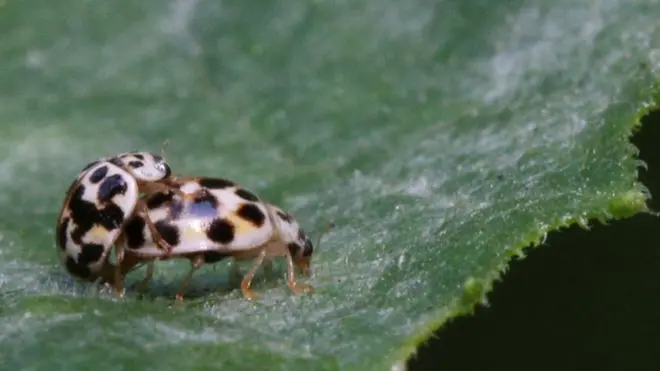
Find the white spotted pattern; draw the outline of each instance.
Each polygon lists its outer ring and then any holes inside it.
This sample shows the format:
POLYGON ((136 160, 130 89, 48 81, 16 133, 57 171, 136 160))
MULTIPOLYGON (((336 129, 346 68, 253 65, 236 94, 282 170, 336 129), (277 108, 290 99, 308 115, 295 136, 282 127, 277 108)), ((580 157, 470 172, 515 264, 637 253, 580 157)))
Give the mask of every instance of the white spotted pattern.
MULTIPOLYGON (((145 184, 162 180, 169 177, 171 172, 169 165, 159 156, 149 152, 127 152, 111 157, 103 157, 91 162, 78 174, 66 196, 66 200, 59 215, 56 241, 59 259, 61 263, 71 275, 77 278, 89 279, 93 280, 99 277, 104 266, 107 262, 107 256, 113 246, 122 233, 124 224, 133 214, 141 192, 152 192, 147 188, 141 188, 139 181, 145 184), (72 237, 77 228, 76 221, 72 220, 72 197, 81 185, 85 189, 79 200, 89 202, 87 213, 97 213, 97 219, 115 222, 114 225, 102 225, 97 222, 81 236, 79 245, 72 237), (103 201, 98 198, 100 187, 107 178, 118 174, 124 180, 125 188, 122 193, 115 194, 111 199, 103 201), (112 203, 122 211, 124 215, 112 215, 103 209, 112 203), (107 167, 107 172, 94 183, 91 179, 92 175, 103 167, 107 167), (87 244, 101 246, 100 254, 97 247, 86 246, 87 244), (89 269, 89 277, 79 277, 88 273, 84 271, 89 269), (82 251, 85 247, 90 251, 82 251)), ((87 215, 79 217, 90 217, 87 215)))
MULTIPOLYGON (((77 188, 82 185, 85 189, 82 195, 82 200, 92 203, 99 209, 103 207, 97 197, 100 185, 110 176, 117 174, 122 177, 126 185, 126 191, 122 194, 118 194, 109 200, 120 208, 123 212, 125 217, 132 214, 136 205, 138 197, 138 188, 137 183, 131 175, 121 168, 107 161, 101 161, 84 172, 72 188, 69 197, 74 195, 77 188), (106 175, 98 183, 93 183, 90 179, 94 172, 104 166, 108 168, 106 175)), ((88 268, 94 273, 101 269, 107 255, 123 229, 119 228, 108 230, 99 225, 94 225, 81 239, 84 244, 97 244, 105 247, 100 260, 88 264, 88 268)), ((76 227, 75 221, 69 219, 66 229, 66 243, 63 250, 59 248, 59 257, 62 264, 66 265, 66 261, 70 256, 76 263, 83 247, 73 241, 72 234, 76 227)), ((59 223, 65 218, 72 217, 69 206, 72 200, 68 199, 60 214, 59 223)))
MULTIPOLYGON (((208 251, 214 251, 224 253, 232 253, 251 250, 256 248, 263 247, 267 244, 281 244, 282 249, 275 249, 281 252, 289 242, 298 242, 299 228, 298 223, 293 220, 289 222, 281 219, 276 213, 280 209, 272 205, 259 202, 249 202, 235 194, 237 187, 229 187, 221 189, 211 189, 205 188, 193 181, 186 181, 179 189, 184 190, 188 194, 195 191, 199 194, 207 192, 215 197, 218 205, 214 208, 211 204, 189 200, 180 201, 175 196, 174 200, 149 211, 149 217, 155 224, 163 220, 177 229, 179 236, 179 243, 173 246, 172 256, 177 256, 208 251), (229 220, 234 226, 234 233, 233 240, 229 243, 225 244, 213 241, 207 237, 213 221, 218 219, 229 220), (265 218, 262 225, 258 227, 248 220, 239 216, 238 212, 241 205, 255 205, 265 218), (277 228, 279 238, 275 239, 274 232, 277 228)), ((123 247, 129 252, 143 258, 163 258, 165 254, 154 242, 146 224, 143 229, 145 243, 131 250, 127 242, 123 241, 123 247)))

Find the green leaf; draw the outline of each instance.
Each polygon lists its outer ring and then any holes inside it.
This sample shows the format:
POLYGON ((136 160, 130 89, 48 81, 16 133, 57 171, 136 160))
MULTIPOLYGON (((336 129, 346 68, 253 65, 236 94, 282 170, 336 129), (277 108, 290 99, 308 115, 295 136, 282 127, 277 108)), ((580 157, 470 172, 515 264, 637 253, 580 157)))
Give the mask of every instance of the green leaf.
MULTIPOLYGON (((432 331, 453 316, 469 312, 483 298, 510 258, 530 243, 538 244, 547 232, 574 223, 625 217, 645 211, 646 192, 636 180, 637 159, 628 139, 640 116, 653 107, 660 61, 660 8, 657 1, 633 0, 570 1, 506 0, 385 1, 365 0, 346 2, 173 0, 59 1, 7 0, 0 6, 1 62, 0 207, 0 289, 0 360, 10 369, 156 369, 171 368, 375 370, 397 369, 432 331), (315 252, 314 295, 293 296, 282 279, 282 264, 272 277, 261 276, 253 285, 261 300, 248 303, 227 280, 228 266, 222 263, 198 271, 189 301, 180 307, 169 304, 189 265, 186 260, 159 262, 149 296, 142 300, 131 290, 123 301, 72 280, 57 263, 53 229, 66 188, 81 167, 94 158, 134 149, 158 151, 164 138, 170 140, 167 158, 177 173, 228 177, 295 214, 307 231, 316 232, 331 219, 337 226, 315 252)), ((142 277, 142 270, 128 277, 132 283, 142 277)))

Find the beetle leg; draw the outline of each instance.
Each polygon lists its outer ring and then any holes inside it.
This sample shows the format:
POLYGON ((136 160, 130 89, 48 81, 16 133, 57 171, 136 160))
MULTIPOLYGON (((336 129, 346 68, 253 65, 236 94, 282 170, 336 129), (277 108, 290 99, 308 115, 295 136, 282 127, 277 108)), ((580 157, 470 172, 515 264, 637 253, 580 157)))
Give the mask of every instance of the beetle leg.
POLYGON ((148 209, 146 203, 142 200, 138 201, 139 214, 144 220, 146 224, 149 229, 152 239, 157 246, 162 249, 166 251, 166 257, 170 257, 172 254, 173 248, 162 236, 155 226, 148 213, 148 209))
MULTIPOLYGON (((129 255, 125 256, 120 265, 121 273, 124 277, 130 272, 136 269, 145 264, 145 260, 138 258, 134 256, 129 255)), ((147 271, 145 277, 139 282, 131 286, 131 289, 137 289, 141 293, 146 290, 146 287, 151 278, 153 274, 154 268, 154 261, 149 259, 146 263, 147 267, 147 271)))
MULTIPOLYGON (((99 295, 103 287, 103 286, 107 284, 107 280, 101 275, 91 283, 95 294, 99 295)), ((103 269, 102 267, 102 271, 103 273, 103 269)))
POLYGON ((191 260, 191 267, 186 276, 180 285, 178 291, 176 295, 176 302, 183 302, 183 295, 187 288, 192 278, 194 272, 201 267, 204 263, 204 256, 201 254, 194 256, 191 260))
POLYGON ((151 183, 146 186, 148 194, 152 194, 160 192, 167 193, 173 193, 183 199, 187 194, 178 188, 181 184, 181 183, 178 177, 173 176, 170 178, 166 179, 156 182, 151 183))
POLYGON ((124 256, 124 250, 121 244, 117 244, 114 249, 115 253, 115 260, 116 260, 114 268, 114 291, 116 296, 120 298, 124 298, 123 277, 121 266, 124 256))
POLYGON ((94 284, 97 289, 98 294, 103 288, 106 285, 110 286, 115 292, 115 268, 116 268, 113 264, 108 261, 106 261, 101 268, 99 276, 95 281, 94 279, 94 284))
POLYGON ((291 290, 296 294, 300 294, 306 292, 312 291, 313 287, 308 284, 299 284, 295 281, 294 272, 294 266, 293 259, 291 254, 287 254, 287 265, 288 285, 291 290))
POLYGON ((262 249, 262 250, 256 258, 252 266, 244 276, 241 285, 241 289, 244 296, 249 300, 256 299, 256 295, 250 290, 251 283, 258 269, 262 264, 266 256, 266 249, 262 249))
POLYGON ((129 273, 135 269, 140 267, 142 262, 143 261, 139 258, 129 255, 125 255, 119 265, 121 269, 121 272, 122 276, 126 276, 129 273))
POLYGON ((153 261, 149 261, 147 264, 147 268, 145 277, 138 283, 136 284, 136 288, 138 292, 142 293, 147 290, 147 286, 151 278, 152 278, 155 266, 153 261))

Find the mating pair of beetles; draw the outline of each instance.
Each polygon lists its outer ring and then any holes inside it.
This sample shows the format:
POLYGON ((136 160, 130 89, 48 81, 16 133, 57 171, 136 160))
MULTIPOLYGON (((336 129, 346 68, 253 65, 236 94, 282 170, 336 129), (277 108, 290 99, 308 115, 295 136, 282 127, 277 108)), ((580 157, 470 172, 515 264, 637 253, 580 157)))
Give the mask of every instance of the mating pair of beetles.
POLYGON ((253 260, 252 266, 242 278, 241 289, 245 298, 252 299, 256 296, 250 289, 251 282, 260 265, 269 268, 273 257, 284 256, 287 260, 288 287, 295 293, 310 291, 311 285, 297 283, 294 274, 295 267, 308 274, 314 246, 292 215, 269 203, 265 202, 248 190, 229 180, 221 178, 180 176, 174 175, 163 157, 150 152, 135 151, 98 159, 85 166, 69 188, 57 221, 56 242, 60 261, 70 275, 80 280, 109 283, 118 297, 124 296, 123 281, 128 273, 143 264, 147 264, 146 276, 138 285, 141 291, 145 289, 153 273, 155 259, 188 258, 192 265, 177 291, 176 300, 181 301, 195 271, 206 263, 214 263, 228 257, 234 258, 231 271, 234 276, 239 275, 236 260, 253 260), (115 265, 108 260, 114 246, 115 265))

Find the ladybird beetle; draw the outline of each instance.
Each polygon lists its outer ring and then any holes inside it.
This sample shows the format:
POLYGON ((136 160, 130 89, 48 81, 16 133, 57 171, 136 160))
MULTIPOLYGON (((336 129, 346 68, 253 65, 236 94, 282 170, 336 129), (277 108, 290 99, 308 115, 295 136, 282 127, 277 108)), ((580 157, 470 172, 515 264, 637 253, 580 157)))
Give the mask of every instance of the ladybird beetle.
MULTIPOLYGON (((177 180, 177 185, 168 190, 151 194, 146 200, 148 214, 135 214, 125 223, 124 232, 117 242, 117 247, 124 256, 118 275, 123 276, 142 263, 148 264, 146 277, 138 284, 143 288, 151 278, 154 260, 165 260, 171 257, 187 258, 191 260, 191 268, 180 285, 176 297, 177 301, 181 301, 194 272, 205 264, 218 262, 230 256, 236 261, 253 260, 252 266, 242 278, 241 289, 244 296, 249 299, 257 297, 250 289, 251 283, 259 267, 264 264, 268 267, 273 257, 284 256, 287 260, 288 287, 295 293, 311 291, 313 286, 297 283, 294 274, 294 267, 298 267, 305 274, 309 273, 310 262, 314 249, 312 242, 292 215, 273 205, 263 201, 253 193, 232 181, 220 178, 200 177, 186 177, 177 180), (155 228, 173 249, 170 257, 154 241, 152 231, 147 224, 151 218, 155 228)), ((237 274, 235 263, 232 267, 232 274, 237 274)))

